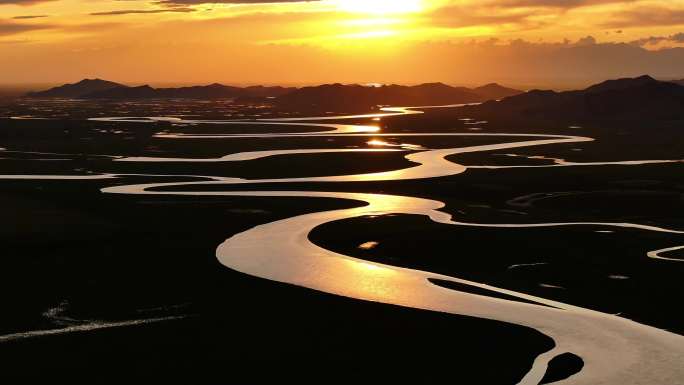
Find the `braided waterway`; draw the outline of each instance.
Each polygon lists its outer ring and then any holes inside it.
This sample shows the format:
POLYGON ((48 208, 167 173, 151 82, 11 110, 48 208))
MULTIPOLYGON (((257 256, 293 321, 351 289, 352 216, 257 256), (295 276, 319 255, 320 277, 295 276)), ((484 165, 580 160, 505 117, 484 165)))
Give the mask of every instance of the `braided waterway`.
MULTIPOLYGON (((593 141, 588 137, 560 135, 473 133, 382 133, 374 126, 319 123, 320 118, 309 118, 295 125, 326 129, 326 131, 262 134, 184 134, 162 133, 156 137, 177 140, 200 138, 228 139, 232 138, 368 136, 377 137, 430 137, 485 136, 511 138, 505 143, 412 151, 405 156, 414 166, 403 169, 363 174, 334 176, 264 179, 246 179, 226 177, 196 176, 205 180, 191 182, 157 183, 104 187, 102 193, 145 195, 333 198, 359 202, 359 207, 306 214, 261 225, 231 237, 217 247, 216 256, 225 267, 250 275, 356 299, 502 321, 535 329, 553 339, 556 347, 537 358, 520 384, 539 384, 546 372, 549 361, 565 353, 573 353, 585 362, 579 373, 558 382, 564 384, 677 384, 684 380, 684 337, 620 317, 479 283, 434 273, 370 262, 333 252, 310 242, 309 235, 313 229, 330 222, 372 215, 405 214, 427 216, 434 222, 455 226, 510 228, 531 227, 598 226, 611 230, 634 229, 641 231, 683 234, 681 230, 628 223, 575 222, 571 223, 487 224, 462 222, 441 210, 445 203, 436 200, 394 195, 313 191, 216 191, 216 186, 254 185, 279 183, 381 181, 414 180, 456 175, 467 171, 469 167, 487 169, 505 169, 509 166, 465 166, 444 159, 455 154, 593 141), (496 297, 456 290, 436 285, 436 281, 457 283, 503 295, 496 297), (502 296, 514 297, 523 301, 506 300, 502 296)), ((328 152, 350 152, 348 149, 296 149, 238 153, 210 159, 166 158, 121 158, 116 161, 151 162, 191 162, 246 161, 272 156, 328 152)), ((122 177, 126 174, 104 174, 100 175, 0 175, 4 179, 105 179, 122 177)), ((544 167, 608 166, 612 165, 635 166, 640 164, 669 163, 679 160, 629 160, 631 161, 578 163, 562 162, 544 167)), ((658 264, 664 253, 681 249, 677 247, 647 253, 658 264)), ((248 123, 263 125, 293 125, 290 120, 275 121, 269 120, 248 123)), ((325 120, 385 116, 380 114, 326 117, 325 120)), ((244 121, 195 121, 190 123, 245 124, 244 121)), ((420 113, 409 109, 393 109, 386 114, 420 113)), ((98 118, 107 121, 131 121, 131 118, 98 118)), ((136 121, 154 121, 168 118, 132 118, 136 121)))

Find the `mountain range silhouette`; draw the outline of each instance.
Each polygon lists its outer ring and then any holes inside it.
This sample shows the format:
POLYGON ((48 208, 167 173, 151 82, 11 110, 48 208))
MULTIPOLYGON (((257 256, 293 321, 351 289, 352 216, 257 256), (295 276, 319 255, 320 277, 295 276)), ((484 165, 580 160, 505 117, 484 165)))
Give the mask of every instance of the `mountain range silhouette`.
POLYGON ((455 87, 440 83, 427 83, 413 86, 389 85, 370 86, 354 84, 328 84, 300 88, 273 86, 234 87, 216 83, 204 86, 194 86, 170 88, 156 88, 146 85, 133 87, 101 79, 85 79, 73 84, 67 84, 44 91, 29 93, 28 97, 47 98, 112 99, 125 100, 148 99, 198 99, 205 100, 230 99, 238 103, 266 102, 282 109, 329 111, 367 111, 380 105, 413 106, 441 105, 483 102, 470 109, 502 115, 522 115, 554 118, 561 117, 651 117, 677 119, 684 116, 684 79, 677 81, 659 81, 647 75, 637 77, 608 80, 580 90, 559 92, 550 90, 533 90, 525 92, 493 83, 475 88, 455 87))
POLYGON ((129 86, 101 79, 85 79, 73 84, 67 84, 43 91, 28 93, 27 97, 38 98, 116 99, 235 99, 239 102, 270 101, 282 107, 311 108, 345 108, 362 109, 381 104, 403 104, 408 105, 468 103, 496 99, 521 93, 522 91, 504 87, 494 83, 473 89, 462 87, 454 87, 441 83, 428 83, 414 86, 392 85, 372 86, 333 84, 327 84, 310 87, 296 88, 275 86, 271 87, 263 86, 237 87, 224 85, 216 83, 204 86, 195 86, 171 88, 155 88, 148 85, 138 86, 129 86))
POLYGON ((521 94, 505 98, 497 102, 491 101, 469 108, 474 111, 498 114, 496 116, 520 115, 551 118, 555 119, 563 117, 574 118, 649 118, 677 120, 684 118, 684 87, 676 82, 659 81, 647 75, 637 77, 605 81, 582 90, 559 92, 547 90, 534 90, 521 94))

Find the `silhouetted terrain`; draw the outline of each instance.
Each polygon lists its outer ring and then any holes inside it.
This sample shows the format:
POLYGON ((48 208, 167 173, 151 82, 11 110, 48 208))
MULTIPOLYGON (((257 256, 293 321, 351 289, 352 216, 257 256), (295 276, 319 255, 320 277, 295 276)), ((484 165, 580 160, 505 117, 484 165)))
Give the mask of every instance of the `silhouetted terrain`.
POLYGON ((110 99, 137 99, 141 98, 158 99, 178 98, 181 99, 226 99, 242 97, 275 97, 291 91, 293 89, 276 86, 277 87, 266 87, 262 86, 242 88, 230 86, 215 83, 207 86, 196 86, 173 88, 154 88, 147 85, 136 87, 121 87, 100 92, 93 93, 86 96, 87 98, 110 99))
POLYGON ((498 98, 502 95, 517 94, 523 92, 491 84, 475 89, 471 89, 463 87, 452 87, 442 83, 428 83, 415 86, 389 85, 377 87, 369 87, 358 85, 331 84, 312 87, 305 87, 277 98, 275 103, 280 107, 302 109, 320 109, 324 110, 333 109, 360 110, 369 109, 378 105, 441 105, 479 102, 498 98))
POLYGON ((40 92, 30 93, 26 96, 38 98, 74 98, 97 99, 171 99, 175 98, 182 99, 229 99, 241 97, 277 97, 295 89, 277 86, 273 87, 253 86, 243 88, 223 85, 216 83, 205 86, 195 86, 172 88, 156 88, 146 85, 133 87, 98 79, 85 79, 77 83, 64 85, 40 92))
POLYGON ((389 85, 377 87, 335 84, 300 88, 253 86, 243 88, 223 85, 216 83, 205 86, 195 86, 172 88, 155 88, 148 85, 131 87, 98 79, 86 79, 76 83, 53 88, 46 91, 29 93, 28 97, 48 98, 118 99, 122 100, 135 99, 234 99, 240 103, 266 102, 275 97, 275 104, 280 108, 288 109, 359 110, 371 109, 378 105, 428 105, 470 103, 501 98, 518 94, 522 91, 504 87, 494 83, 473 89, 462 87, 454 87, 441 83, 430 83, 413 86, 389 85))
MULTIPOLYGON (((216 247, 230 237, 260 225, 307 213, 356 207, 360 202, 315 198, 103 194, 100 189, 117 185, 196 182, 206 175, 254 180, 373 173, 416 166, 406 156, 415 152, 495 144, 528 139, 490 134, 556 134, 592 137, 595 141, 458 153, 446 159, 470 167, 466 173, 421 180, 239 184, 220 183, 195 186, 196 191, 337 191, 422 197, 445 202, 443 211, 462 223, 513 224, 584 222, 635 223, 681 230, 684 186, 681 122, 664 119, 681 109, 682 87, 645 77, 604 82, 576 92, 534 91, 507 98, 496 85, 480 87, 502 101, 476 106, 427 109, 421 114, 325 121, 378 125, 380 132, 363 135, 210 138, 214 135, 317 132, 323 128, 288 125, 181 123, 177 121, 88 121, 88 117, 191 115, 193 120, 252 119, 301 116, 303 110, 278 108, 285 96, 262 103, 270 87, 248 87, 256 104, 241 105, 232 100, 170 99, 25 99, 0 106, 1 175, 118 175, 107 179, 5 179, 0 191, 11 226, 0 228, 6 276, 0 283, 5 296, 0 333, 0 355, 7 358, 0 382, 9 384, 58 383, 83 384, 120 383, 134 377, 146 383, 274 383, 296 377, 296 383, 452 383, 456 372, 464 384, 517 384, 538 355, 552 348, 554 341, 533 329, 515 324, 361 301, 252 277, 224 267, 216 258, 216 247), (382 147, 411 149, 407 151, 282 155, 237 162, 175 161, 121 161, 121 157, 209 159, 242 152, 302 149, 377 149, 382 147), (636 165, 593 165, 584 163, 630 161, 667 158, 673 162, 636 165), (164 320, 75 332, 67 328, 157 319, 164 320), (456 133, 462 136, 433 136, 428 133, 456 133), (567 167, 556 164, 560 160, 579 164, 567 167), (303 362, 317 370, 300 370, 303 362)), ((445 225, 419 215, 364 215, 318 226, 308 238, 323 248, 371 262, 436 272, 612 314, 682 334, 680 283, 684 267, 680 261, 648 259, 648 251, 684 244, 683 235, 600 226, 506 228, 445 225), (370 250, 359 246, 374 241, 370 250)), ((387 95, 373 87, 337 86, 311 87, 311 95, 331 87, 330 101, 315 104, 320 110, 365 109, 387 95), (378 92, 356 103, 354 92, 378 92)), ((583 371, 584 357, 569 351, 551 360, 542 384, 559 380, 583 371)), ((419 90, 445 98, 475 95, 475 90, 434 84, 415 87, 384 87, 423 105, 419 90)), ((491 291, 451 285, 441 288, 494 296, 491 291)), ((151 87, 116 87, 107 92, 150 92, 151 87)), ((681 259, 681 250, 664 255, 681 259)))
POLYGON ((500 85, 496 83, 491 83, 486 85, 479 87, 473 89, 473 91, 481 97, 487 100, 492 100, 499 99, 516 95, 523 93, 523 91, 516 89, 505 87, 500 85))
POLYGON ((636 118, 679 119, 684 118, 684 86, 669 82, 662 82, 645 75, 637 78, 629 78, 606 81, 578 91, 557 92, 548 90, 533 90, 523 94, 506 98, 498 102, 488 102, 479 106, 471 107, 471 111, 476 111, 506 116, 515 115, 533 116, 558 119, 563 118, 620 119, 636 118))
POLYGON ((71 84, 67 84, 49 89, 44 91, 36 92, 31 92, 26 96, 40 98, 53 98, 57 97, 62 98, 80 98, 91 94, 122 87, 127 87, 121 84, 101 79, 83 79, 77 83, 71 84))
MULTIPOLYGON (((218 84, 173 88, 155 88, 148 85, 133 87, 98 79, 89 79, 39 92, 30 93, 26 96, 41 98, 75 98, 101 103, 105 100, 114 101, 168 99, 205 100, 225 100, 231 104, 256 106, 264 104, 274 107, 273 111, 289 115, 295 112, 302 114, 321 114, 331 112, 365 112, 374 110, 383 105, 406 106, 442 105, 485 102, 481 105, 467 107, 469 113, 486 115, 534 117, 549 119, 630 119, 635 118, 676 120, 684 117, 684 86, 672 81, 660 81, 645 75, 640 77, 609 80, 581 90, 558 92, 550 90, 535 90, 524 92, 493 83, 476 88, 454 87, 441 83, 428 83, 414 86, 386 85, 377 87, 358 85, 330 84, 299 88, 252 86, 242 88, 218 84)), ((33 115, 35 111, 24 111, 10 106, 15 115, 33 115)), ((27 109, 32 103, 21 105, 27 109)), ((439 115, 450 112, 443 110, 439 115)))

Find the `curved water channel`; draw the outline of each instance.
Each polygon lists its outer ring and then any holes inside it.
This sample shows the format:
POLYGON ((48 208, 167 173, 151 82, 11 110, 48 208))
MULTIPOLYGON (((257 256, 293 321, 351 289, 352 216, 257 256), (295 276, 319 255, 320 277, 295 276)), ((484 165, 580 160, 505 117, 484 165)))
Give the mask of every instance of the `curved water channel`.
MULTIPOLYGON (((438 274, 365 261, 330 251, 314 244, 308 238, 309 233, 318 226, 334 221, 370 215, 403 214, 423 215, 435 222, 447 225, 503 228, 565 226, 599 226, 608 229, 630 228, 645 231, 684 234, 684 231, 629 223, 589 223, 485 224, 460 222, 440 210, 445 206, 442 202, 414 197, 376 194, 310 191, 199 191, 197 186, 271 183, 380 181, 420 179, 460 174, 471 168, 507 168, 511 166, 466 166, 447 161, 446 157, 462 153, 497 150, 564 143, 587 142, 593 138, 561 135, 470 133, 382 133, 374 126, 319 123, 315 120, 379 117, 390 115, 421 112, 405 108, 389 110, 384 114, 307 118, 312 123, 293 123, 297 125, 325 128, 329 131, 297 133, 202 135, 164 133, 157 136, 176 140, 188 138, 215 138, 363 136, 383 137, 434 136, 495 136, 515 139, 505 143, 411 152, 405 158, 417 165, 405 169, 354 175, 250 180, 238 178, 206 176, 204 181, 126 185, 102 188, 102 192, 113 194, 330 198, 357 201, 360 207, 307 214, 261 225, 229 238, 217 248, 216 254, 222 265, 249 275, 358 299, 495 320, 533 328, 555 340, 555 348, 539 356, 519 384, 538 384, 544 375, 549 360, 568 351, 584 359, 584 367, 579 373, 559 382, 563 384, 675 384, 684 381, 684 337, 623 318, 525 294, 438 274), (431 280, 450 281, 519 298, 528 302, 514 301, 449 289, 433 284, 431 280), (192 191, 182 189, 193 185, 192 191)), ((208 162, 252 160, 270 156, 328 152, 350 152, 343 149, 308 149, 247 152, 208 159, 166 158, 120 158, 116 161, 159 162, 208 162)), ((676 162, 680 160, 644 160, 638 161, 576 163, 562 162, 552 165, 521 167, 560 167, 630 165, 676 162)), ((287 120, 245 121, 207 121, 218 124, 293 125, 287 120)), ((116 178, 123 175, 102 174, 78 176, 32 176, 45 179, 116 178)), ((677 261, 681 260, 663 257, 662 253, 678 250, 683 246, 648 252, 650 258, 677 261)), ((108 121, 152 121, 172 118, 96 118, 108 121)), ((0 179, 30 178, 30 175, 0 175, 0 179)), ((205 124, 205 121, 180 121, 205 124)))

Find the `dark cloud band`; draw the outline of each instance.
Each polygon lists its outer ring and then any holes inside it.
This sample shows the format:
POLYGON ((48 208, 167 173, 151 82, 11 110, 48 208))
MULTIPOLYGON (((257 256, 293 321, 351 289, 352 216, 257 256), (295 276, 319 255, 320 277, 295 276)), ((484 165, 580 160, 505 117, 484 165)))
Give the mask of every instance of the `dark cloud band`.
POLYGON ((135 14, 153 14, 174 12, 177 13, 187 13, 197 11, 192 8, 184 8, 176 7, 174 8, 157 9, 149 10, 120 10, 99 12, 95 12, 90 14, 96 16, 109 16, 135 14))

